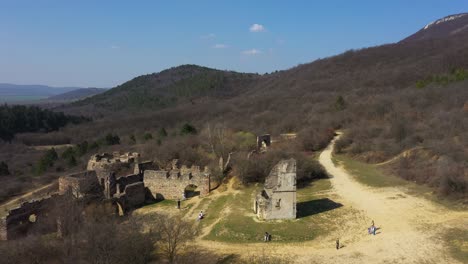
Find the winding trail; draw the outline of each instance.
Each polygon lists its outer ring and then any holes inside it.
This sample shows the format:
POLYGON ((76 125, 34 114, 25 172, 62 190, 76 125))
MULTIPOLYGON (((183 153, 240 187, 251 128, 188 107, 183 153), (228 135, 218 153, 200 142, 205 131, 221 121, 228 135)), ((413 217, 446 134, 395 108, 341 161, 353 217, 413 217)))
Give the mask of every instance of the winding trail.
MULTIPOLYGON (((332 153, 335 141, 342 135, 338 135, 319 157, 320 162, 332 176, 331 181, 334 188, 343 201, 344 206, 350 206, 363 212, 369 218, 375 221, 377 227, 381 227, 376 236, 369 235, 355 243, 349 245, 348 251, 353 250, 360 260, 367 262, 380 263, 456 263, 458 262, 450 257, 439 234, 447 227, 468 227, 468 213, 452 211, 427 200, 403 193, 399 187, 387 188, 373 188, 365 186, 355 181, 343 167, 337 167, 332 161, 332 153)), ((344 241, 353 239, 351 237, 344 237, 344 241)), ((366 232, 366 225, 361 232, 366 232)))
POLYGON ((359 217, 355 219, 350 219, 349 224, 338 227, 338 231, 326 237, 320 237, 312 241, 300 243, 265 243, 234 244, 203 240, 197 240, 197 245, 222 254, 237 254, 241 256, 248 256, 255 253, 266 252, 271 255, 282 256, 286 255, 298 263, 461 263, 451 257, 441 237, 446 228, 454 227, 468 229, 468 212, 462 212, 452 211, 427 200, 404 193, 401 187, 383 188, 371 188, 358 183, 342 166, 335 166, 332 160, 332 153, 335 142, 340 136, 339 134, 320 155, 319 161, 331 176, 333 189, 332 193, 343 206, 359 211, 359 217), (371 220, 375 221, 376 226, 380 228, 375 236, 367 234, 367 227, 371 225, 371 220), (345 246, 337 251, 334 247, 334 242, 337 237, 345 246))

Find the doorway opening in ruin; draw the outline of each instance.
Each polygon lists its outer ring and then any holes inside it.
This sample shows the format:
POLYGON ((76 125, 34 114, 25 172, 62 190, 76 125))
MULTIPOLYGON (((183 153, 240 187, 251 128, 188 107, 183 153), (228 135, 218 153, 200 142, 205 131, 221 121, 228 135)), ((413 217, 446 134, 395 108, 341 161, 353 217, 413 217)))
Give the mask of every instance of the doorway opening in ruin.
POLYGON ((189 198, 193 197, 198 196, 200 195, 200 191, 198 190, 198 186, 191 184, 186 187, 185 186, 184 192, 185 198, 189 198))

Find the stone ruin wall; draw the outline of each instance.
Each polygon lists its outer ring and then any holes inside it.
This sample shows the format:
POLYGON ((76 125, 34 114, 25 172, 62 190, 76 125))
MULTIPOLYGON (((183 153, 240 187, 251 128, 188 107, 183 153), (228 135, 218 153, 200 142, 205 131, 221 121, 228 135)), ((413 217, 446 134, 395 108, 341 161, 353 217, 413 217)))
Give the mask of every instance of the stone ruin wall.
POLYGON ((136 182, 126 185, 124 191, 114 196, 120 204, 120 205, 124 211, 128 210, 132 208, 134 208, 141 205, 145 202, 146 198, 146 193, 145 186, 143 182, 136 182))
POLYGON ((25 236, 31 233, 44 234, 57 231, 56 219, 49 217, 51 210, 58 201, 61 196, 55 195, 44 199, 27 202, 16 208, 9 210, 7 216, 0 218, 0 240, 10 240, 25 236), (29 221, 34 214, 34 222, 29 221))
POLYGON ((180 169, 174 168, 170 170, 144 170, 144 184, 155 198, 166 199, 182 199, 186 186, 193 185, 197 186, 201 197, 208 195, 210 190, 210 174, 208 169, 201 171, 199 166, 193 166, 189 168, 184 165, 180 169))
POLYGON ((94 193, 101 190, 96 173, 95 171, 86 171, 64 176, 60 177, 58 181, 59 185, 59 194, 61 195, 65 194, 70 191, 76 198, 82 198, 91 193, 94 193))
POLYGON ((93 155, 88 162, 87 167, 87 171, 100 170, 106 170, 113 169, 113 167, 117 167, 123 164, 130 164, 138 162, 139 157, 140 157, 139 153, 134 152, 134 153, 129 152, 122 154, 118 152, 114 152, 113 154, 106 153, 98 154, 93 155))
POLYGON ((266 220, 279 219, 295 219, 297 211, 296 205, 297 201, 296 188, 296 162, 293 158, 288 160, 282 160, 274 166, 267 178, 266 177, 264 188, 256 197, 254 201, 254 211, 260 219, 266 220))
MULTIPOLYGON (((184 166, 178 168, 176 160, 172 162, 172 167, 165 170, 152 167, 150 163, 142 163, 141 167, 135 166, 135 174, 116 178, 109 170, 116 166, 122 165, 121 160, 111 159, 110 155, 102 154, 110 159, 103 158, 97 159, 95 154, 87 165, 95 170, 82 172, 60 177, 58 181, 59 185, 59 194, 41 200, 24 203, 19 207, 9 211, 7 216, 0 218, 0 240, 15 239, 33 233, 44 233, 59 232, 58 219, 49 216, 56 203, 69 191, 77 198, 85 198, 97 190, 103 195, 105 186, 101 186, 101 179, 111 180, 115 190, 109 199, 104 201, 107 205, 111 204, 121 206, 125 211, 142 205, 145 201, 149 190, 154 197, 169 199, 181 199, 187 185, 193 185, 197 186, 201 196, 208 195, 210 190, 210 173, 206 167, 203 171, 197 166, 188 167, 184 166), (36 222, 29 221, 31 214, 36 216, 36 222)), ((136 158, 140 156, 136 153, 124 156, 123 161, 138 164, 136 158)))

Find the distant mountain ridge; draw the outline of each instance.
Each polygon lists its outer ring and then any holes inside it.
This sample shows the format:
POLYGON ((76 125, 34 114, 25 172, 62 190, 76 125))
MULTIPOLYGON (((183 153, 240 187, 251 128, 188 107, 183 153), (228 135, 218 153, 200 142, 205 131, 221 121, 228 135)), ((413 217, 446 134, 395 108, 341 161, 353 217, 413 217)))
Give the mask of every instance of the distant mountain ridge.
POLYGON ((401 41, 403 42, 407 42, 425 40, 449 37, 457 34, 464 33, 468 32, 468 13, 462 13, 460 14, 450 15, 440 19, 434 21, 428 24, 423 28, 414 34, 401 41))
POLYGON ((103 88, 91 88, 69 87, 53 87, 45 85, 21 85, 6 83, 0 83, 0 103, 30 104, 39 104, 57 102, 71 102, 101 93, 107 90, 103 88))
POLYGON ((45 85, 22 85, 6 83, 0 83, 0 96, 46 96, 46 97, 60 94, 72 91, 81 88, 79 87, 53 87, 45 85))
POLYGON ((82 88, 78 89, 67 92, 49 97, 45 100, 50 101, 71 101, 83 99, 92 96, 105 92, 108 89, 100 88, 82 88))

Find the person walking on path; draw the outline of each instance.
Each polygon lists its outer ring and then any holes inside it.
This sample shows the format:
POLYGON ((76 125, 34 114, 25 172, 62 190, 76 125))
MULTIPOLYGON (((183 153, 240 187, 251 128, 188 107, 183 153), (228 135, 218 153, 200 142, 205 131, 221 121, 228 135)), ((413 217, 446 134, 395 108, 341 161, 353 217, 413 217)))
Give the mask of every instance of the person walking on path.
POLYGON ((340 243, 338 238, 336 241, 336 250, 339 250, 340 246, 340 243))

